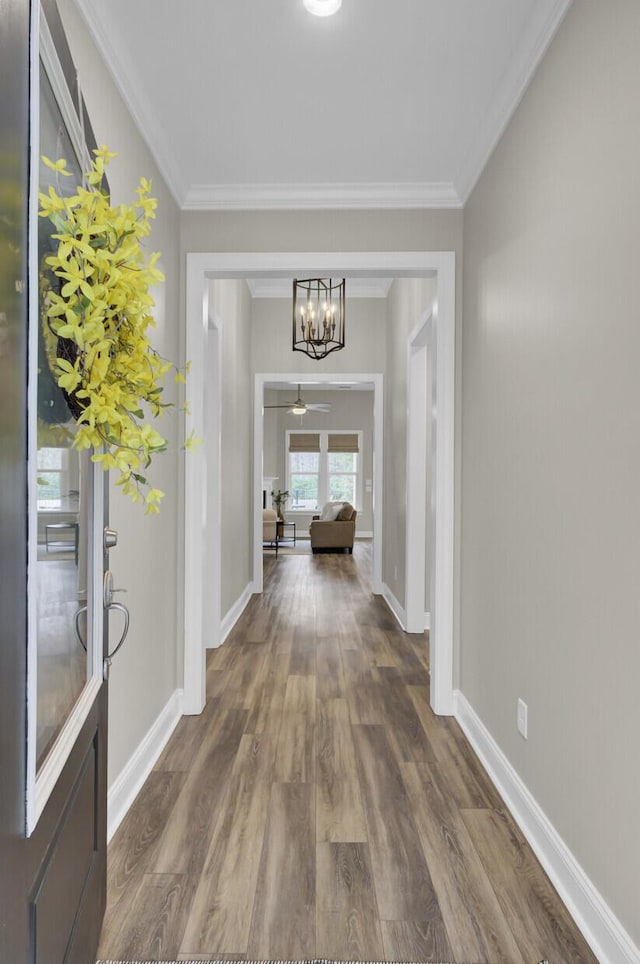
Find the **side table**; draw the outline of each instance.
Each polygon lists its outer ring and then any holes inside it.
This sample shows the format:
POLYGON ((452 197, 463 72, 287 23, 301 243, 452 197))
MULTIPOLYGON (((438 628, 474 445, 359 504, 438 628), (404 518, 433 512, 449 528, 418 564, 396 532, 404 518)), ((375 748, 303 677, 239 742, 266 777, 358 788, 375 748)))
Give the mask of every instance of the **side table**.
POLYGON ((281 543, 284 541, 293 541, 294 547, 296 543, 296 523, 278 520, 277 525, 278 542, 281 543), (286 529, 293 530, 292 535, 285 535, 286 529))

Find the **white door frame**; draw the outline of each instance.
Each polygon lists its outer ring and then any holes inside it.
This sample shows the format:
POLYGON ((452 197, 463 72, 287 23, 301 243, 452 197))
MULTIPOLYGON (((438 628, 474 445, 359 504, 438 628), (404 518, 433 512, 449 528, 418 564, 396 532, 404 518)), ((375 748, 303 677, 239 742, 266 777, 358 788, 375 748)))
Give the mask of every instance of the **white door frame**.
MULTIPOLYGON (((453 713, 454 492, 455 366, 455 252, 345 252, 341 253, 281 252, 242 253, 187 253, 186 302, 186 358, 192 362, 188 390, 191 411, 187 416, 187 430, 203 436, 206 329, 208 325, 208 282, 215 279, 305 276, 309 273, 331 276, 407 277, 436 276, 437 293, 433 319, 434 386, 436 420, 434 436, 432 539, 434 543, 433 589, 431 603, 431 706, 438 715, 453 713)), ((203 566, 206 531, 206 495, 204 481, 204 453, 196 451, 185 458, 185 507, 184 712, 194 715, 202 711, 205 703, 205 651, 202 626, 203 566)))
MULTIPOLYGON (((425 628, 425 610, 426 554, 425 536, 427 516, 426 500, 427 488, 426 479, 429 454, 427 450, 427 428, 432 399, 427 397, 427 348, 429 329, 432 324, 432 310, 428 309, 409 337, 407 353, 407 382, 406 525, 405 586, 405 628, 408 633, 422 633, 425 628)), ((435 548, 432 539, 431 554, 433 558, 435 548)))
MULTIPOLYGON (((374 593, 380 594, 382 590, 382 508, 383 472, 383 375, 379 373, 337 373, 321 372, 313 375, 314 382, 331 384, 338 380, 356 383, 366 382, 374 384, 374 434, 373 457, 373 524, 372 557, 372 587, 374 593)), ((264 388, 266 382, 297 382, 309 378, 308 374, 276 373, 256 373, 255 378, 254 407, 254 506, 261 506, 263 478, 262 468, 264 428, 263 424, 264 388)), ((262 518, 260 512, 254 512, 254 531, 253 592, 263 592, 263 561, 262 518)))
POLYGON ((221 388, 223 323, 216 313, 209 314, 204 348, 209 377, 204 385, 205 420, 203 426, 204 460, 203 472, 205 489, 203 502, 204 570, 207 580, 206 592, 202 597, 203 629, 203 641, 205 649, 218 647, 221 641, 221 575, 222 569, 221 546, 222 509, 221 476, 221 426, 222 392, 221 388), (205 610, 204 599, 208 599, 205 610))

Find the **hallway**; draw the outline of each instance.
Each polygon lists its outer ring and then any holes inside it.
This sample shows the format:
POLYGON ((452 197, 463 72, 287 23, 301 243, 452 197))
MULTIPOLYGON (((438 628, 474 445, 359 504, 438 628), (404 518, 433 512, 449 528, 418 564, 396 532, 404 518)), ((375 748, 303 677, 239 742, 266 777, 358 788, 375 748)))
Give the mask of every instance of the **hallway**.
POLYGON ((108 908, 98 957, 111 960, 282 959, 325 957, 330 959, 531 964, 545 957, 553 964, 595 961, 457 726, 451 718, 435 718, 428 705, 427 637, 401 633, 382 600, 370 591, 370 547, 358 542, 353 555, 265 554, 265 592, 252 600, 224 646, 208 654, 207 705, 202 717, 184 717, 109 848, 108 908))

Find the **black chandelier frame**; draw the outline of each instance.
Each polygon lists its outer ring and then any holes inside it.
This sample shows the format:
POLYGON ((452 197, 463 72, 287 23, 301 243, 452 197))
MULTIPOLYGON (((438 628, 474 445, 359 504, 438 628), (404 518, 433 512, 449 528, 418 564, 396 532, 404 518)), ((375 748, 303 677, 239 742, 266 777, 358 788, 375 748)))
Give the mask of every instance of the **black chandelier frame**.
POLYGON ((333 352, 345 348, 345 278, 338 281, 333 279, 313 278, 293 281, 293 332, 292 345, 293 351, 303 352, 315 360, 321 360, 333 352))

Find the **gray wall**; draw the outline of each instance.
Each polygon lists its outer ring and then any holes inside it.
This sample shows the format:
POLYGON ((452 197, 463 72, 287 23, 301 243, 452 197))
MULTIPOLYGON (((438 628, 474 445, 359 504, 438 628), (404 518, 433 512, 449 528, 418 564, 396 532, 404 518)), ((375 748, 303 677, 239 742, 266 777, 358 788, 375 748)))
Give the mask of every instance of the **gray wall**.
POLYGON ((221 323, 222 387, 221 461, 222 468, 221 517, 221 613, 223 618, 246 589, 252 578, 252 573, 253 435, 252 429, 253 409, 253 387, 250 366, 250 333, 251 299, 246 281, 223 280, 210 283, 209 314, 217 316, 221 323))
MULTIPOLYGON (((178 453, 179 417, 166 416, 157 427, 169 439, 169 451, 157 457, 148 474, 154 485, 166 493, 159 516, 145 516, 140 505, 132 505, 113 484, 111 494, 111 525, 120 531, 120 545, 110 553, 116 584, 128 588, 126 600, 131 612, 131 627, 128 640, 113 665, 110 687, 109 726, 109 780, 111 784, 139 744, 178 685, 181 668, 178 623, 178 595, 182 588, 182 557, 178 537, 178 453)), ((72 0, 59 0, 59 7, 98 143, 120 153, 108 170, 114 203, 132 202, 140 176, 151 178, 159 206, 149 242, 149 251, 162 251, 160 265, 167 282, 156 291, 154 346, 167 358, 179 360, 179 211, 93 43, 72 0)), ((171 397, 174 390, 170 376, 165 386, 165 397, 171 397)), ((113 634, 119 633, 120 625, 114 621, 113 634)))
MULTIPOLYGON (((265 417, 263 421, 263 477, 278 477, 274 488, 282 490, 284 478, 279 459, 278 442, 280 434, 278 413, 273 410, 273 417, 265 417)), ((264 405, 279 405, 280 393, 274 390, 264 389, 264 405)))
POLYGON ((317 361, 298 351, 292 352, 291 311, 291 299, 254 299, 252 303, 252 369, 254 373, 297 373, 311 379, 319 373, 336 372, 336 373, 361 372, 371 373, 384 372, 385 364, 385 332, 386 308, 384 299, 351 299, 347 297, 346 314, 346 348, 332 354, 325 360, 317 361))
MULTIPOLYGON (((406 590, 406 486, 407 472, 407 357, 409 335, 427 311, 432 307, 436 292, 435 279, 396 279, 393 284, 388 297, 388 319, 386 329, 387 374, 385 400, 384 442, 385 446, 383 500, 383 544, 382 575, 384 581, 400 604, 404 606, 406 590)), ((430 558, 429 521, 431 484, 430 459, 428 459, 427 488, 427 508, 425 612, 429 606, 430 558)), ((431 432, 429 419, 428 440, 430 444, 431 432)))
POLYGON ((638 588, 640 529, 640 331, 638 301, 640 126, 638 119, 640 7, 636 0, 575 2, 465 209, 461 689, 584 869, 636 942, 640 942, 638 905, 640 781, 638 764, 640 652, 640 612, 638 588), (529 738, 526 743, 516 732, 516 700, 520 695, 529 705, 529 738))

